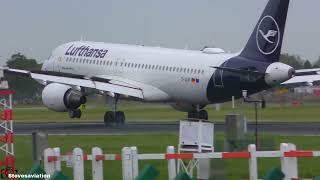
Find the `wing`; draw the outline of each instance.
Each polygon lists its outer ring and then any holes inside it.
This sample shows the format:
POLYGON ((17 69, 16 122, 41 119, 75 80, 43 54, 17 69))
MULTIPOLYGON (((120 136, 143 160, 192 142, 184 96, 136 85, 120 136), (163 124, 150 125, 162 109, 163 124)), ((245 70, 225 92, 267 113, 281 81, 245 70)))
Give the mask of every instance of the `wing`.
POLYGON ((296 70, 295 76, 299 76, 312 75, 320 75, 320 68, 315 68, 317 69, 306 69, 296 70))
POLYGON ((307 75, 303 76, 296 76, 281 84, 281 86, 291 88, 302 86, 308 86, 319 85, 320 83, 320 75, 307 75))
POLYGON ((308 69, 296 70, 295 75, 296 76, 292 78, 285 82, 281 84, 282 87, 291 88, 302 86, 308 86, 319 85, 320 83, 320 69, 318 68, 316 69, 308 69))
POLYGON ((143 90, 135 85, 120 81, 116 81, 112 79, 108 79, 100 77, 87 77, 85 76, 66 73, 57 72, 39 71, 29 71, 16 69, 0 68, 7 74, 15 74, 30 77, 45 84, 53 82, 70 85, 83 87, 87 88, 98 89, 96 90, 111 92, 124 95, 131 96, 137 98, 144 99, 143 90))

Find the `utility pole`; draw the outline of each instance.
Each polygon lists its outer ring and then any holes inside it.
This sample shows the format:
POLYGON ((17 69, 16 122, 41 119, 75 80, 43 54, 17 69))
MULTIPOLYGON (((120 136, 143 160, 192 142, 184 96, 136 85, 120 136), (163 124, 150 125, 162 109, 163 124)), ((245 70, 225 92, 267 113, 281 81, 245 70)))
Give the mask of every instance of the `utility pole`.
POLYGON ((255 143, 257 150, 259 149, 258 134, 258 105, 261 104, 261 107, 264 108, 266 107, 266 103, 264 99, 260 100, 250 100, 248 96, 247 95, 247 90, 243 90, 242 93, 244 100, 244 102, 248 103, 252 103, 254 104, 255 116, 255 143))

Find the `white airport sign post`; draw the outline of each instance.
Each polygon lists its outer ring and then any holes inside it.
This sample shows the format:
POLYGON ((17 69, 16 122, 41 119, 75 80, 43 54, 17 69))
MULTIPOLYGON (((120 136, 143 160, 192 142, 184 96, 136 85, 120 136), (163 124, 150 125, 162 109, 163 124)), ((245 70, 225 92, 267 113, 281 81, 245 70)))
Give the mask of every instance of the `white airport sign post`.
MULTIPOLYGON (((214 152, 214 124, 208 121, 196 120, 191 121, 187 120, 181 120, 180 123, 179 140, 178 153, 188 153, 192 152, 197 153, 203 153, 214 152)), ((178 160, 178 172, 181 170, 187 172, 192 178, 193 174, 193 169, 197 167, 197 179, 209 179, 210 173, 210 159, 194 159, 186 163, 182 160, 178 160)))

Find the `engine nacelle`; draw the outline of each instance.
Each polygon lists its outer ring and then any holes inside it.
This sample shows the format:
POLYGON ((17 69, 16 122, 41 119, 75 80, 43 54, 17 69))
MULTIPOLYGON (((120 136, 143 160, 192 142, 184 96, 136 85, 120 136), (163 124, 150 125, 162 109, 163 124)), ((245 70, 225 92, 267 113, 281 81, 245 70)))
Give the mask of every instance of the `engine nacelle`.
MULTIPOLYGON (((183 103, 177 102, 179 103, 170 104, 175 110, 185 112, 196 112, 197 110, 197 106, 192 104, 187 103, 183 103)), ((202 109, 206 106, 204 105, 203 105, 198 108, 202 109)))
POLYGON ((82 95, 80 91, 74 90, 73 90, 71 86, 66 85, 57 83, 52 83, 44 87, 42 94, 42 100, 44 105, 50 109, 59 112, 64 112, 70 109, 76 109, 81 105, 86 103, 86 97, 82 95))
POLYGON ((290 79, 294 76, 295 72, 294 68, 286 64, 278 62, 276 62, 269 65, 266 70, 265 81, 268 85, 273 86, 277 85, 290 79))

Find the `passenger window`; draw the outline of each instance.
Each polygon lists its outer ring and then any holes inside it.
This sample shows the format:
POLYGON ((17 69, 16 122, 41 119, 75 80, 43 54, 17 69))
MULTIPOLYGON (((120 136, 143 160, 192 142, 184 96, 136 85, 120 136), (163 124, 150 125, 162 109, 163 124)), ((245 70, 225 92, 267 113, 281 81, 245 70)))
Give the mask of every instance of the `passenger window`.
POLYGON ((187 73, 189 73, 189 67, 187 70, 187 73))
POLYGON ((204 74, 204 70, 203 69, 201 73, 204 74))
POLYGON ((110 67, 113 63, 111 60, 109 64, 110 64, 110 67))

